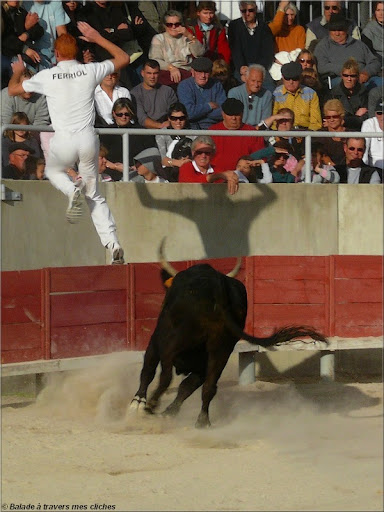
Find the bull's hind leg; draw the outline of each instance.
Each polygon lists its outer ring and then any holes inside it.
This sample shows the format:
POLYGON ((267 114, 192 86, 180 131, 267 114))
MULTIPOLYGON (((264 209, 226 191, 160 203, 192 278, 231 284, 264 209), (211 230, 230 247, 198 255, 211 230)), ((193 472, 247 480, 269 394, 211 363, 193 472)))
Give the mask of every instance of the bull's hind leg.
POLYGON ((146 409, 147 398, 147 390, 150 384, 153 380, 155 376, 157 366, 160 360, 157 350, 155 349, 155 345, 151 340, 145 353, 143 367, 140 376, 140 386, 134 397, 131 402, 130 407, 130 411, 138 411, 146 409))
POLYGON ((163 413, 165 415, 169 415, 174 416, 178 413, 183 402, 197 389, 201 386, 204 381, 203 377, 197 374, 192 373, 183 380, 179 386, 176 398, 165 410, 163 413))
POLYGON ((200 428, 209 427, 211 424, 209 418, 209 406, 217 391, 217 383, 232 351, 225 350, 222 346, 222 354, 218 351, 214 353, 209 353, 208 358, 208 367, 205 381, 202 388, 202 407, 195 425, 196 428, 200 428))

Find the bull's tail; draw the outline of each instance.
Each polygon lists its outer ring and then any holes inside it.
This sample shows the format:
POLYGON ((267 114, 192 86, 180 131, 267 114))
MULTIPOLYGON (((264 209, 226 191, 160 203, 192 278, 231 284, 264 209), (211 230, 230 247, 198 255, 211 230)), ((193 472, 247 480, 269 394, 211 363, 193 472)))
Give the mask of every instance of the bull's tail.
MULTIPOLYGON (((309 337, 316 341, 320 341, 329 344, 328 340, 320 333, 311 327, 303 325, 293 325, 291 326, 287 326, 276 330, 270 337, 254 337, 242 331, 237 327, 236 334, 240 338, 245 340, 251 343, 267 347, 304 337, 309 337)), ((230 327, 233 331, 235 326, 233 323, 230 327)))

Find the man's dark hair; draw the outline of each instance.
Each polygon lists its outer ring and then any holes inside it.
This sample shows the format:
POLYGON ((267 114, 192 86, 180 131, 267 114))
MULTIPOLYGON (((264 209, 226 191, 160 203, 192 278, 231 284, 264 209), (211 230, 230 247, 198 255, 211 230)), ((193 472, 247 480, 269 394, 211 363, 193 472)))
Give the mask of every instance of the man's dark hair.
POLYGON ((158 61, 154 59, 147 59, 144 64, 143 67, 144 69, 147 66, 153 69, 159 68, 160 70, 160 65, 158 61))

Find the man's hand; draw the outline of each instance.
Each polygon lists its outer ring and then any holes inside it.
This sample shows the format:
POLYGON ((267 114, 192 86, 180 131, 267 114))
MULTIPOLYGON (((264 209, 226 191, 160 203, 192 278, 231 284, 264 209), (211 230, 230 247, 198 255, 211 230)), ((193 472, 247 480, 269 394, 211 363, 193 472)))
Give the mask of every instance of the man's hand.
POLYGON ((368 111, 368 110, 369 109, 365 108, 362 107, 358 109, 355 113, 356 116, 361 116, 365 115, 368 111))
POLYGON ((179 83, 181 80, 181 73, 179 69, 177 67, 173 66, 169 71, 171 80, 172 81, 175 83, 179 83))
POLYGON ((25 63, 24 63, 20 54, 18 54, 18 60, 12 63, 11 64, 12 70, 15 75, 20 75, 24 72, 25 68, 25 63))
POLYGON ((28 12, 25 19, 25 30, 27 30, 27 31, 38 23, 39 19, 37 13, 34 13, 28 12))
POLYGON ((210 105, 210 106, 212 110, 214 110, 218 108, 219 108, 219 104, 215 102, 210 101, 210 102, 207 103, 210 105))
POLYGON ((238 190, 239 186, 239 180, 237 174, 233 171, 225 171, 222 173, 226 176, 227 186, 228 193, 231 195, 235 194, 238 190))
POLYGON ((79 38, 88 42, 92 43, 96 43, 100 40, 101 34, 87 23, 85 22, 80 21, 76 24, 79 30, 82 34, 79 38))
POLYGON ((34 50, 30 48, 28 48, 25 53, 25 54, 31 58, 33 62, 37 63, 41 61, 41 57, 40 57, 39 53, 34 50))

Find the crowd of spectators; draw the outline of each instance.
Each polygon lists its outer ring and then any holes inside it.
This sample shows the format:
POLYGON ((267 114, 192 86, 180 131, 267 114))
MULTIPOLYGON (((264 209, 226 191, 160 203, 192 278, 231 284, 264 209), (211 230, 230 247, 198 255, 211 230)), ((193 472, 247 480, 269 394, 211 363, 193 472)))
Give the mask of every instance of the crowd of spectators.
MULTIPOLYGON (((21 55, 25 64, 24 81, 41 70, 55 65, 54 40, 66 31, 76 38, 78 46, 77 60, 83 63, 101 61, 110 57, 106 50, 85 41, 77 27, 77 21, 85 21, 130 55, 130 64, 119 72, 108 75, 95 90, 95 126, 101 128, 141 128, 143 135, 129 135, 130 180, 144 183, 181 182, 228 182, 228 193, 235 193, 239 183, 303 183, 305 165, 303 137, 281 136, 280 131, 334 131, 333 137, 312 137, 311 179, 312 183, 381 183, 383 178, 383 40, 384 2, 372 1, 372 18, 361 26, 347 13, 344 2, 325 0, 313 18, 302 21, 306 16, 304 2, 238 1, 239 17, 226 21, 219 18, 215 2, 135 1, 2 1, 2 57, 1 121, 5 124, 45 126, 51 124, 45 97, 38 94, 27 93, 14 97, 8 95, 7 85, 12 73, 12 63, 21 55), (271 131, 270 137, 221 135, 205 136, 182 136, 183 129, 231 131, 271 131), (360 138, 343 138, 338 135, 347 131, 363 133, 360 138), (144 129, 163 129, 165 134, 155 136, 146 134, 144 129), (377 138, 364 137, 364 132, 377 132, 377 138)), ((2 177, 12 179, 44 179, 44 156, 49 149, 49 134, 8 129, 2 136, 2 177)), ((100 181, 117 181, 123 178, 123 147, 121 136, 102 135, 99 161, 100 181)))

